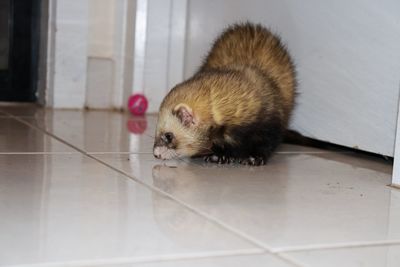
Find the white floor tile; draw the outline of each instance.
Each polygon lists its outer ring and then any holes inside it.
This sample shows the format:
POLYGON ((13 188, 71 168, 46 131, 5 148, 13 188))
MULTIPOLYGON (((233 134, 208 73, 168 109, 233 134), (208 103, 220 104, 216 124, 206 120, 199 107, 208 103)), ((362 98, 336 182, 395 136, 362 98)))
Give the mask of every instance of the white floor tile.
POLYGON ((52 266, 145 266, 177 267, 184 266, 291 266, 288 262, 271 255, 231 256, 235 254, 258 253, 263 251, 239 236, 245 236, 303 267, 348 266, 397 266, 400 245, 370 246, 376 244, 400 242, 400 191, 389 187, 392 165, 379 159, 350 152, 342 153, 292 145, 283 145, 267 166, 254 167, 207 164, 200 160, 159 161, 152 156, 153 138, 157 117, 134 118, 127 114, 103 111, 77 111, 45 110, 34 107, 17 108, 0 106, 0 110, 18 117, 57 136, 81 150, 91 153, 95 157, 134 177, 130 179, 67 146, 45 134, 0 113, 0 220, 0 265, 21 264, 32 264, 52 266), (135 178, 170 195, 178 201, 171 200, 135 182, 135 178), (226 230, 208 219, 215 219, 237 233, 226 230), (351 245, 364 247, 332 248, 351 245), (193 212, 179 203, 180 202, 197 211, 193 212))
MULTIPOLYGON (((45 110, 32 107, 24 111, 19 108, 8 107, 5 111, 16 116, 22 116, 24 120, 46 130, 85 151, 90 153, 113 152, 152 153, 157 117, 156 115, 148 115, 144 117, 135 117, 125 113, 105 111, 91 111, 63 110, 45 110)), ((310 147, 291 145, 284 144, 280 148, 280 153, 326 153, 326 151, 310 147)))
MULTIPOLYGON (((262 255, 236 256, 226 257, 219 257, 200 259, 166 261, 139 263, 125 264, 117 265, 117 267, 180 267, 241 267, 245 266, 252 267, 264 267, 268 266, 275 267, 297 267, 276 257, 271 255, 264 254, 262 255)), ((114 265, 105 265, 105 267, 116 266, 114 265)))
POLYGON ((76 154, 69 155, 0 155, 0 265, 35 264, 53 264, 65 267, 69 263, 108 261, 122 259, 133 261, 186 256, 204 256, 261 251, 249 243, 178 204, 87 157, 76 154))
POLYGON ((23 118, 24 120, 57 136, 78 148, 90 153, 111 152, 152 153, 153 139, 156 116, 139 117, 135 117, 118 112, 96 111, 85 111, 85 112, 70 110, 55 110, 53 111, 47 111, 41 116, 33 118, 23 118))
POLYGON ((158 161, 151 155, 95 155, 100 159, 169 194, 193 207, 202 211, 263 243, 267 247, 273 250, 280 250, 296 248, 304 246, 317 246, 327 244, 336 244, 400 239, 400 228, 390 227, 390 225, 400 221, 400 199, 392 198, 397 191, 387 186, 390 182, 391 166, 375 159, 358 157, 350 154, 279 154, 274 156, 267 166, 260 167, 232 166, 205 164, 200 160, 189 163, 178 161, 158 161))
POLYGON ((0 117, 0 153, 30 153, 53 152, 76 152, 75 150, 51 137, 10 117, 0 117))
POLYGON ((0 114, 6 113, 14 116, 23 117, 33 117, 43 115, 43 113, 47 110, 43 108, 42 108, 35 104, 25 103, 19 103, 16 105, 14 104, 0 103, 0 114))
POLYGON ((336 267, 340 266, 347 267, 396 267, 400 266, 400 243, 399 245, 377 246, 370 247, 348 248, 312 251, 308 251, 284 254, 289 258, 303 266, 314 267, 336 267))

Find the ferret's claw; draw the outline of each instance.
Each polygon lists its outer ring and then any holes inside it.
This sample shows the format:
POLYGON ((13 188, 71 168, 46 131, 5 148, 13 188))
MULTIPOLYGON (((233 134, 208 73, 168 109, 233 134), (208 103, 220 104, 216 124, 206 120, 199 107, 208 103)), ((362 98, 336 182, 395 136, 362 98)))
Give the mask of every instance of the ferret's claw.
POLYGON ((212 154, 204 157, 204 161, 207 162, 215 163, 220 164, 231 164, 237 162, 240 164, 244 165, 255 166, 265 165, 266 161, 264 157, 260 156, 251 156, 247 158, 240 158, 228 157, 224 155, 219 156, 221 155, 212 154))
POLYGON ((225 164, 227 162, 227 158, 224 156, 219 156, 218 159, 218 164, 225 164))
POLYGON ((252 166, 256 165, 256 158, 252 157, 249 157, 248 161, 249 159, 249 165, 254 165, 252 166))
POLYGON ((205 162, 209 162, 209 156, 204 156, 203 159, 205 162))
POLYGON ((227 163, 229 160, 230 159, 225 156, 221 156, 213 154, 211 155, 205 156, 204 159, 205 162, 210 162, 214 163, 223 164, 227 163))
POLYGON ((250 157, 242 159, 239 159, 238 162, 243 165, 258 166, 267 164, 265 158, 260 156, 256 157, 250 156, 250 157))
POLYGON ((265 165, 266 162, 264 158, 262 157, 256 157, 255 162, 254 166, 255 165, 257 166, 264 165, 265 165))
POLYGON ((204 157, 204 161, 207 162, 217 163, 218 161, 218 156, 214 155, 213 153, 212 155, 208 155, 204 157))

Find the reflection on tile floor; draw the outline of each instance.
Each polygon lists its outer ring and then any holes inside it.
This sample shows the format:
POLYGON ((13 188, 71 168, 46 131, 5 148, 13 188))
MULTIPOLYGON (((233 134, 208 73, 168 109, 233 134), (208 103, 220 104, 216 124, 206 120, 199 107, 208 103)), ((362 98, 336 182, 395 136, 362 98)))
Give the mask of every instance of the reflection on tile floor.
POLYGON ((200 259, 182 260, 158 262, 153 262, 139 263, 126 265, 124 264, 116 266, 119 267, 182 267, 241 267, 245 266, 258 267, 264 267, 268 266, 275 267, 291 267, 295 266, 291 264, 282 260, 277 259, 276 257, 272 257, 269 255, 253 255, 251 256, 239 256, 211 258, 200 259))
POLYGON ((319 267, 317 266, 332 267, 342 266, 351 267, 360 267, 358 266, 367 267, 398 267, 400 264, 400 245, 388 245, 384 246, 359 247, 353 248, 340 248, 336 249, 320 250, 288 253, 288 257, 302 264, 302 266, 312 266, 319 267))
POLYGON ((400 239, 400 229, 387 230, 392 220, 400 221, 400 206, 396 207, 396 203, 391 203, 391 189, 385 185, 390 183, 390 167, 383 163, 371 161, 369 167, 365 168, 365 160, 346 154, 340 155, 341 161, 336 160, 337 155, 301 154, 279 154, 274 156, 266 167, 229 166, 221 166, 210 164, 204 164, 201 160, 182 162, 161 162, 153 158, 151 154, 111 155, 96 155, 100 159, 153 186, 239 230, 255 237, 269 248, 275 250, 320 244, 389 240, 400 239), (386 173, 375 169, 386 169, 386 173), (392 207, 388 210, 381 207, 392 207))
POLYGON ((155 116, 150 116, 135 118, 123 113, 102 111, 88 111, 82 112, 81 111, 47 111, 44 115, 32 118, 23 118, 28 122, 41 128, 61 138, 76 147, 90 153, 117 152, 143 153, 147 153, 151 152, 153 144, 154 127, 157 117, 155 116))
POLYGON ((49 136, 40 131, 28 126, 27 125, 9 117, 0 117, 0 153, 5 153, 50 152, 77 152, 77 151, 49 136))
POLYGON ((85 156, 72 154, 73 155, 0 155, 0 167, 2 174, 0 181, 0 213, 2 217, 0 221, 0 264, 15 264, 49 262, 67 262, 116 258, 125 258, 140 259, 157 256, 180 255, 197 255, 240 252, 256 252, 260 250, 234 234, 220 227, 169 199, 150 190, 85 156))
POLYGON ((392 165, 382 159, 351 152, 331 151, 284 144, 266 167, 220 166, 189 159, 162 162, 151 155, 156 116, 152 115, 141 118, 134 118, 127 114, 104 111, 87 111, 45 110, 32 107, 17 108, 0 106, 0 229, 0 266, 12 264, 47 264, 51 266, 63 266, 68 263, 77 266, 240 266, 365 266, 397 266, 400 242, 400 191, 389 187, 392 165))

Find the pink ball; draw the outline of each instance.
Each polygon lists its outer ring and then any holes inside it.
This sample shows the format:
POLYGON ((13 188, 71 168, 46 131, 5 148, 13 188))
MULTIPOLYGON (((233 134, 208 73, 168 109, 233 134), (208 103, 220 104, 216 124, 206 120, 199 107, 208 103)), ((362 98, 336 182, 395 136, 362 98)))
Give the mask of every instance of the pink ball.
POLYGON ((128 108, 131 113, 138 116, 143 115, 146 111, 148 107, 148 101, 146 97, 144 95, 140 94, 135 94, 131 96, 130 95, 128 102, 128 108))

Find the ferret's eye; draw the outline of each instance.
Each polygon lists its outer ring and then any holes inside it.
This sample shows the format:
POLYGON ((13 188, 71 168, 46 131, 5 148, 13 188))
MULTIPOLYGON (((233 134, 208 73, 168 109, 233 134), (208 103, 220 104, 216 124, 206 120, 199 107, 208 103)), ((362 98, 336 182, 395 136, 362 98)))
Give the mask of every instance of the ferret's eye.
POLYGON ((165 133, 164 133, 162 137, 161 137, 165 143, 169 144, 170 143, 171 143, 174 137, 173 133, 169 132, 165 133))

